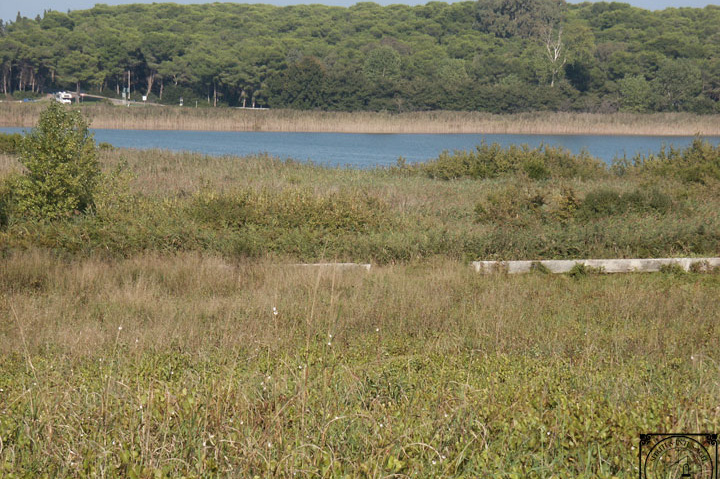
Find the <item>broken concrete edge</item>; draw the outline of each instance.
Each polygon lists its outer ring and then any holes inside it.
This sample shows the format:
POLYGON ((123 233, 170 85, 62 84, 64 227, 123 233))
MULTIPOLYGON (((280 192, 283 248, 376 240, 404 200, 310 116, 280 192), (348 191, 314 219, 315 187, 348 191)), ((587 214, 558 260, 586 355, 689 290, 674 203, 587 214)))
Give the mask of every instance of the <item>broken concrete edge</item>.
POLYGON ((346 269, 359 268, 364 269, 368 271, 371 269, 371 264, 367 263, 298 263, 289 265, 287 266, 304 267, 310 267, 333 268, 346 269))
POLYGON ((589 259, 567 260, 531 260, 509 261, 476 261, 471 263, 476 272, 485 273, 503 272, 511 274, 527 273, 536 268, 545 270, 551 273, 568 273, 577 265, 581 265, 599 272, 606 273, 659 272, 664 267, 679 267, 686 271, 706 271, 716 268, 720 268, 720 257, 711 258, 662 258, 640 259, 589 259))

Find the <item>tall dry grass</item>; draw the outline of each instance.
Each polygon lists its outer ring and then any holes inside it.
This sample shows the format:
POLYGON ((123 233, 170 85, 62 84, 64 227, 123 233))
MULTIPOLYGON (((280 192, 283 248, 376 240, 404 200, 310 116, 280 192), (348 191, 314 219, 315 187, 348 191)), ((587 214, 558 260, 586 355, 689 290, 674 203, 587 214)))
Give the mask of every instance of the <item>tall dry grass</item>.
MULTIPOLYGON (((462 112, 440 111, 393 114, 368 112, 334 112, 279 110, 255 110, 224 108, 219 109, 157 106, 131 107, 95 105, 81 108, 90 119, 93 128, 169 130, 318 132, 365 133, 455 133, 518 134, 571 134, 644 135, 695 135, 720 136, 720 122, 717 115, 697 115, 685 113, 632 114, 628 113, 608 114, 541 112, 501 115, 477 112, 462 112)), ((0 103, 0 127, 31 127, 36 123, 43 104, 0 103)))
POLYGON ((334 272, 283 266, 265 261, 229 261, 209 254, 141 255, 122 260, 66 260, 35 249, 0 259, 0 345, 0 471, 3 476, 202 477, 629 477, 635 471, 638 433, 646 431, 714 431, 720 426, 717 323, 717 276, 688 274, 567 277, 536 275, 520 277, 475 275, 466 264, 442 260, 357 271, 334 272))
MULTIPOLYGON (((612 362, 658 357, 669 358, 690 354, 717 356, 718 337, 706 335, 720 315, 720 306, 716 300, 717 275, 661 275, 589 276, 579 281, 555 275, 493 276, 478 275, 465 263, 442 259, 357 270, 298 267, 280 257, 258 260, 240 259, 233 261, 214 255, 191 253, 166 254, 148 253, 125 259, 63 259, 39 249, 13 253, 0 260, 0 286, 2 315, 10 320, 4 322, 0 348, 4 355, 52 352, 72 357, 103 356, 117 340, 118 326, 122 326, 122 344, 136 351, 182 350, 198 353, 256 346, 278 352, 303 344, 308 336, 323 338, 330 333, 339 346, 363 345, 378 327, 385 335, 418 339, 431 351, 445 352, 470 348, 493 354, 540 354, 544 356, 571 356, 579 361, 602 350, 612 362), (274 317, 273 306, 281 313, 274 317)), ((412 349, 413 341, 397 348, 412 349)))

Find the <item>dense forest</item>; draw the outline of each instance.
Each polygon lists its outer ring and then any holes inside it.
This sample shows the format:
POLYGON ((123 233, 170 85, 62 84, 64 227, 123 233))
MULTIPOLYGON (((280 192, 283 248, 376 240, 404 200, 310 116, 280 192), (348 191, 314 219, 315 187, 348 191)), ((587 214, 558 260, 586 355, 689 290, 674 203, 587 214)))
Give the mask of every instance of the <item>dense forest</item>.
POLYGON ((720 112, 720 7, 666 9, 653 12, 621 3, 567 4, 562 0, 483 0, 448 4, 435 1, 419 6, 360 3, 348 8, 317 5, 278 6, 241 4, 176 5, 171 3, 114 6, 98 5, 91 9, 66 13, 48 11, 34 19, 20 17, 0 26, 0 92, 20 99, 64 89, 119 97, 128 85, 134 100, 145 94, 152 101, 176 105, 182 97, 187 104, 307 109, 412 111, 444 109, 501 112, 544 110, 605 112, 624 111, 688 111, 700 113, 720 112))

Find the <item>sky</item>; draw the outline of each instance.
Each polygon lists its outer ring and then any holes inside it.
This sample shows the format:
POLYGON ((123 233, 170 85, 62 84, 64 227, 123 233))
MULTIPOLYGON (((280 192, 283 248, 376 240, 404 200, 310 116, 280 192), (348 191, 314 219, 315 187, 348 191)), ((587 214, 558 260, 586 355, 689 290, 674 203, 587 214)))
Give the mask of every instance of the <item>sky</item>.
MULTIPOLYGON (((19 10, 23 16, 33 18, 47 9, 66 12, 68 10, 79 10, 91 8, 95 3, 102 3, 113 5, 135 3, 144 3, 161 2, 161 0, 25 0, 16 3, 11 0, 1 0, 0 5, 0 18, 6 21, 9 20, 14 21, 19 10)), ((703 7, 709 4, 720 5, 720 0, 620 0, 638 7, 654 10, 670 7, 703 7)), ((253 0, 239 3, 265 3, 277 5, 284 5, 308 3, 318 3, 330 5, 349 6, 358 2, 360 0, 253 0)), ((384 5, 388 4, 401 3, 413 5, 426 3, 428 0, 375 0, 375 2, 384 5)), ((175 0, 175 3, 187 4, 194 3, 211 3, 203 0, 175 0)), ((581 0, 568 0, 572 3, 579 3, 581 0)))

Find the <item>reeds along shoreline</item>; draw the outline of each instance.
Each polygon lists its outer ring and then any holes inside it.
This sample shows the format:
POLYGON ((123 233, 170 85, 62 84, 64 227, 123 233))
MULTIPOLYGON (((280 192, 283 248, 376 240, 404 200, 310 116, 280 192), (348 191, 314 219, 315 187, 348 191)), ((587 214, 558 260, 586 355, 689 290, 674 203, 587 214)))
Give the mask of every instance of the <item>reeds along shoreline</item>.
MULTIPOLYGON (((93 128, 124 129, 232 131, 369 133, 392 134, 409 134, 416 133, 439 134, 485 133, 490 134, 570 134, 641 135, 693 135, 720 136, 720 115, 703 116, 684 113, 635 114, 629 113, 604 114, 582 113, 538 112, 502 115, 477 112, 437 111, 393 114, 382 112, 337 112, 278 110, 257 110, 226 108, 129 107, 94 105, 80 107, 90 119, 93 128)), ((0 103, 0 127, 32 127, 36 123, 43 104, 0 103)))

